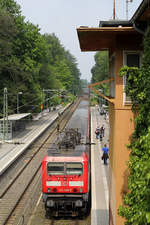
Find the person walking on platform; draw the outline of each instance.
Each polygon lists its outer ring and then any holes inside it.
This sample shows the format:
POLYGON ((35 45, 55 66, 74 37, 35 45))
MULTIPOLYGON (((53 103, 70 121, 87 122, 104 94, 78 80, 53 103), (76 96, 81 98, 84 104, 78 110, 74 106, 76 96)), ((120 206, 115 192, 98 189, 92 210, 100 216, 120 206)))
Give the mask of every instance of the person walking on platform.
POLYGON ((99 134, 100 140, 101 142, 102 140, 102 132, 100 130, 100 136, 99 134))
POLYGON ((95 132, 97 140, 99 137, 100 133, 100 129, 101 128, 97 127, 95 132))
POLYGON ((100 133, 99 138, 100 136, 100 141, 102 141, 103 137, 103 127, 100 128, 100 133))
POLYGON ((105 129, 103 124, 101 128, 102 136, 103 138, 104 136, 105 129))
POLYGON ((105 143, 104 146, 102 149, 103 153, 102 160, 104 160, 104 165, 107 165, 107 160, 109 157, 108 158, 108 153, 109 149, 105 143))

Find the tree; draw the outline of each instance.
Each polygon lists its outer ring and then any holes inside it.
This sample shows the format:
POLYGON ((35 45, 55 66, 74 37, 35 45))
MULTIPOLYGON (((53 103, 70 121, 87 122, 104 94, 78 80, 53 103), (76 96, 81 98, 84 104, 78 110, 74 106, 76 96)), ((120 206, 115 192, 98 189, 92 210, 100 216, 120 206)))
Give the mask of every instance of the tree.
POLYGON ((92 83, 93 83, 107 79, 108 79, 109 69, 109 65, 108 52, 106 51, 99 51, 101 52, 97 52, 94 57, 96 63, 95 66, 93 66, 91 70, 92 76, 92 83))
POLYGON ((0 9, 2 9, 11 16, 14 17, 16 17, 20 15, 21 13, 20 7, 19 4, 18 4, 13 0, 0 0, 0 9))
MULTIPOLYGON (((99 51, 101 52, 97 52, 94 57, 96 63, 92 68, 91 70, 92 76, 91 82, 94 83, 101 81, 106 80, 109 78, 109 63, 108 52, 106 51, 99 51)), ((108 96, 109 94, 109 86, 107 82, 106 84, 102 84, 97 86, 96 88, 99 89, 101 89, 103 93, 104 94, 108 96)))
POLYGON ((74 93, 78 92, 81 86, 80 83, 80 75, 81 75, 79 70, 77 67, 76 59, 72 56, 70 52, 65 50, 63 46, 61 44, 59 40, 55 35, 56 34, 49 35, 51 34, 45 34, 44 37, 47 42, 49 51, 48 55, 48 59, 47 63, 50 64, 51 64, 51 72, 49 73, 53 74, 53 79, 56 79, 56 82, 53 82, 59 84, 59 88, 62 89, 70 91, 74 93))
MULTIPOLYGON (((8 87, 8 93, 12 92, 9 101, 9 113, 12 113, 16 111, 16 97, 19 91, 24 93, 20 99, 20 103, 22 106, 20 111, 32 111, 31 105, 37 105, 37 113, 40 109, 40 105, 45 97, 42 94, 42 90, 46 88, 49 89, 62 89, 74 92, 78 90, 80 86, 80 75, 75 58, 62 46, 58 38, 53 34, 49 34, 41 35, 39 27, 29 22, 25 22, 24 18, 21 14, 20 7, 14 0, 0 0, 0 10, 1 12, 0 19, 0 73, 1 79, 0 88, 8 87)), ((0 96, 0 106, 2 109, 2 104, 3 96, 0 96)))

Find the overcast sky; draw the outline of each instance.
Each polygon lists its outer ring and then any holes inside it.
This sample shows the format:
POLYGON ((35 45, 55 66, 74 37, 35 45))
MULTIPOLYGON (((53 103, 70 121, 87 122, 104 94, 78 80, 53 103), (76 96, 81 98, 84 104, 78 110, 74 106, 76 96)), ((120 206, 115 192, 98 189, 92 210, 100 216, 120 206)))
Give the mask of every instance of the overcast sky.
MULTIPOLYGON (((108 20, 112 19, 113 15, 113 0, 15 0, 21 6, 22 14, 26 19, 26 21, 29 21, 34 24, 39 26, 42 34, 47 33, 54 33, 59 39, 62 45, 77 59, 78 67, 81 73, 81 78, 86 79, 90 82, 91 76, 91 68, 95 65, 94 56, 95 52, 81 52, 79 45, 76 28, 80 26, 99 27, 99 20, 108 20)), ((126 19, 126 0, 115 0, 116 4, 116 18, 121 20, 122 19, 126 19)), ((133 0, 133 2, 128 3, 128 18, 130 19, 133 15, 142 1, 143 0, 133 0)))

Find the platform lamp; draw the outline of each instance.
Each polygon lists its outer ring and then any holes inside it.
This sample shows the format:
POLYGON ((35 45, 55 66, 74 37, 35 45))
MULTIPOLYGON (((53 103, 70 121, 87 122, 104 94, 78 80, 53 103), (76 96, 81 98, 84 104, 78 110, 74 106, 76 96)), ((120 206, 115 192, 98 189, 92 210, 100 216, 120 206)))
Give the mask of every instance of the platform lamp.
POLYGON ((17 114, 19 114, 19 95, 22 95, 24 93, 22 92, 18 92, 17 95, 17 114))

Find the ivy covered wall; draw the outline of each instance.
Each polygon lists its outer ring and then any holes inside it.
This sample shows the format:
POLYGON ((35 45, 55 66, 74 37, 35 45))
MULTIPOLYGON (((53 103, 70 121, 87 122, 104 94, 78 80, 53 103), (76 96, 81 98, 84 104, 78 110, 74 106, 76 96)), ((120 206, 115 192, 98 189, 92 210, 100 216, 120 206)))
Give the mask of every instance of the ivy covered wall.
POLYGON ((130 158, 128 162, 129 175, 128 182, 129 191, 124 196, 123 205, 119 207, 118 213, 126 219, 125 225, 146 225, 150 224, 150 27, 148 27, 147 31, 144 38, 143 45, 143 49, 142 64, 141 68, 129 67, 126 66, 122 68, 120 72, 120 76, 128 75, 127 85, 126 88, 126 92, 130 97, 132 101, 132 109, 136 116, 135 119, 135 129, 129 146, 130 152, 130 158))

